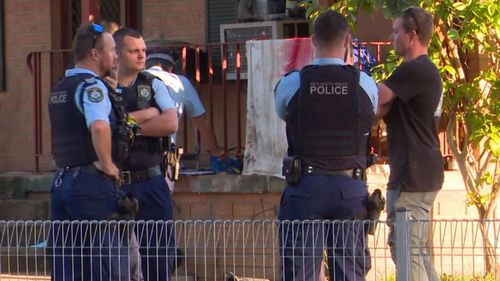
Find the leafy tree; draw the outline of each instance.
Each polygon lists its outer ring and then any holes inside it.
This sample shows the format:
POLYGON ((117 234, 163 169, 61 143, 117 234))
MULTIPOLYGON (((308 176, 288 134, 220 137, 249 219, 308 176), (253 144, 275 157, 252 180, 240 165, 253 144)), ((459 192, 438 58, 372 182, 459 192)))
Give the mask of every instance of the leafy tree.
MULTIPOLYGON (((447 142, 460 171, 467 191, 467 203, 476 207, 481 221, 480 228, 484 240, 485 263, 487 272, 500 275, 500 266, 495 262, 496 248, 492 244, 485 220, 493 217, 498 204, 500 189, 499 185, 500 171, 499 167, 500 151, 500 120, 499 116, 500 102, 500 82, 498 78, 500 71, 500 53, 497 48, 500 44, 500 4, 495 0, 337 0, 329 7, 319 7, 317 1, 301 4, 307 7, 306 16, 313 18, 324 9, 334 9, 346 15, 352 26, 355 26, 356 16, 361 9, 370 12, 377 6, 382 7, 386 16, 393 17, 400 15, 404 8, 413 5, 421 6, 434 15, 436 29, 430 44, 429 54, 439 69, 442 76, 444 85, 443 119, 446 123, 447 142)), ((388 76, 400 61, 392 52, 385 63, 378 68, 384 72, 374 72, 379 80, 388 76)))
POLYGON ((459 1, 447 0, 439 1, 423 0, 420 5, 435 15, 436 31, 430 46, 430 54, 442 73, 445 93, 444 108, 448 121, 446 130, 448 144, 460 170, 468 195, 468 204, 476 207, 481 221, 480 226, 483 237, 486 269, 491 273, 500 273, 500 266, 494 262, 496 247, 491 243, 485 219, 493 218, 499 195, 500 124, 498 114, 500 107, 500 82, 498 78, 500 67, 500 57, 497 49, 500 44, 500 7, 496 1, 492 0, 479 1, 475 0, 459 1))

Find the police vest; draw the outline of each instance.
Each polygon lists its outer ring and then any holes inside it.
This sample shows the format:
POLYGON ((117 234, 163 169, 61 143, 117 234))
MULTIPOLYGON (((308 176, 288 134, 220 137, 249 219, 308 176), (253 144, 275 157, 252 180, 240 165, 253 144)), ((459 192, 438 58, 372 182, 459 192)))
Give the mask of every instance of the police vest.
MULTIPOLYGON (((60 168, 67 167, 88 165, 98 160, 92 141, 90 131, 86 124, 85 117, 77 107, 77 102, 83 110, 83 96, 86 89, 97 83, 98 77, 85 73, 63 78, 59 81, 52 90, 49 100, 49 112, 51 125, 52 141, 52 151, 56 166, 60 168), (75 95, 76 90, 83 81, 83 84, 79 93, 75 95)), ((113 152, 113 161, 117 162, 124 160, 126 151, 121 151, 129 149, 121 144, 117 143, 118 135, 114 133, 119 125, 123 117, 112 95, 110 94, 112 109, 109 116, 110 124, 113 134, 112 144, 113 152), (116 154, 120 151, 119 155, 116 154)), ((113 93, 112 89, 108 88, 109 93, 113 93)))
POLYGON ((300 73, 301 84, 298 91, 287 106, 286 132, 289 146, 288 155, 301 157, 303 164, 327 170, 340 170, 358 168, 366 169, 369 135, 374 115, 371 101, 359 84, 359 72, 355 67, 344 65, 308 65, 300 73))
MULTIPOLYGON (((156 137, 137 136, 134 141, 131 147, 128 159, 123 168, 125 170, 140 170, 148 168, 161 163, 162 159, 161 139, 156 137)), ((154 76, 142 70, 138 75, 135 82, 132 86, 123 88, 122 96, 126 112, 132 112, 138 110, 146 109, 150 107, 155 107, 160 110, 154 98, 155 93, 152 84, 154 76)))

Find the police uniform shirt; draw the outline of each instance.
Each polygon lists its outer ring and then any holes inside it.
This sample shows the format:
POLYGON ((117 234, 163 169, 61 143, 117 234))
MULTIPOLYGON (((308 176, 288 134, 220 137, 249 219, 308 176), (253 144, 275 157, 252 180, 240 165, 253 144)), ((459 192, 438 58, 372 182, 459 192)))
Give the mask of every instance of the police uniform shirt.
MULTIPOLYGON (((111 102, 108 95, 108 90, 103 81, 97 78, 91 78, 86 80, 85 90, 81 88, 85 85, 85 81, 79 84, 75 92, 75 102, 77 107, 85 116, 87 127, 89 127, 95 121, 99 120, 104 121, 109 124, 109 116, 111 112, 111 102), (80 103, 80 99, 79 95, 83 91, 83 109, 80 103)), ((80 74, 90 74, 96 77, 99 77, 96 73, 88 69, 80 68, 73 68, 65 71, 65 77, 69 77, 80 74)))
MULTIPOLYGON (((161 80, 155 78, 155 79, 152 80, 152 87, 155 93, 154 98, 159 107, 162 112, 166 110, 171 108, 175 108, 175 103, 172 99, 168 89, 165 85, 161 80)), ((124 93, 123 88, 127 88, 119 83, 117 93, 122 94, 124 93)), ((137 81, 135 80, 130 84, 133 85, 137 81)))
POLYGON ((171 97, 169 91, 165 85, 161 80, 157 79, 153 79, 152 83, 152 87, 155 92, 155 96, 154 97, 156 102, 160 108, 162 112, 166 110, 171 108, 175 108, 175 103, 171 97))
POLYGON ((205 113, 206 111, 196 91, 193 87, 190 81, 185 77, 181 75, 178 75, 164 71, 158 66, 153 66, 146 71, 162 80, 168 88, 172 98, 175 102, 179 115, 180 115, 185 111, 189 117, 197 117, 205 113))
MULTIPOLYGON (((285 120, 287 114, 286 110, 287 106, 293 97, 298 91, 300 87, 300 71, 295 71, 281 78, 278 83, 274 91, 275 99, 275 110, 278 116, 283 120, 285 120)), ((360 76, 359 83, 360 85, 368 96, 372 103, 374 112, 376 113, 378 102, 378 89, 374 79, 364 72, 360 72, 360 76)), ((318 58, 311 63, 314 65, 344 65, 345 63, 342 59, 334 58, 318 58)))

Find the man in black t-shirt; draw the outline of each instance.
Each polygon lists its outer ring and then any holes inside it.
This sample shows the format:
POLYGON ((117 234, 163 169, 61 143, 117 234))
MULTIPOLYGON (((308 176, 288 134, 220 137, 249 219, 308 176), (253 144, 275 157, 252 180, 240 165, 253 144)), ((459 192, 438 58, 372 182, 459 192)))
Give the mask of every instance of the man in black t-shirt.
POLYGON ((379 85, 379 104, 378 117, 384 116, 384 120, 387 125, 389 154, 390 173, 387 196, 387 208, 390 231, 388 243, 391 249, 392 259, 396 262, 395 238, 394 231, 395 210, 402 206, 410 210, 410 216, 419 221, 412 224, 410 246, 410 280, 426 281, 438 279, 426 247, 428 238, 429 224, 425 222, 430 219, 429 213, 438 192, 442 187, 444 177, 442 156, 441 156, 436 126, 440 116, 442 96, 442 83, 438 70, 427 55, 428 45, 431 37, 433 26, 433 16, 421 8, 411 7, 404 11, 403 15, 394 21, 392 39, 395 52, 403 57, 403 62, 388 79, 379 85))

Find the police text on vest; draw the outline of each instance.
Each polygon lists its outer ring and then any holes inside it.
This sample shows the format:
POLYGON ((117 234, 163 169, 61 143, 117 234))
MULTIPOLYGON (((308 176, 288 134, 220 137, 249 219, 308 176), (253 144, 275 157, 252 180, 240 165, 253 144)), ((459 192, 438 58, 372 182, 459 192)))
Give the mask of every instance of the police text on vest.
POLYGON ((51 93, 51 95, 49 99, 49 103, 52 104, 66 103, 67 94, 65 91, 61 91, 59 92, 55 92, 51 93))
POLYGON ((348 83, 346 82, 310 82, 309 85, 309 93, 312 95, 348 95, 349 92, 348 87, 348 83))

